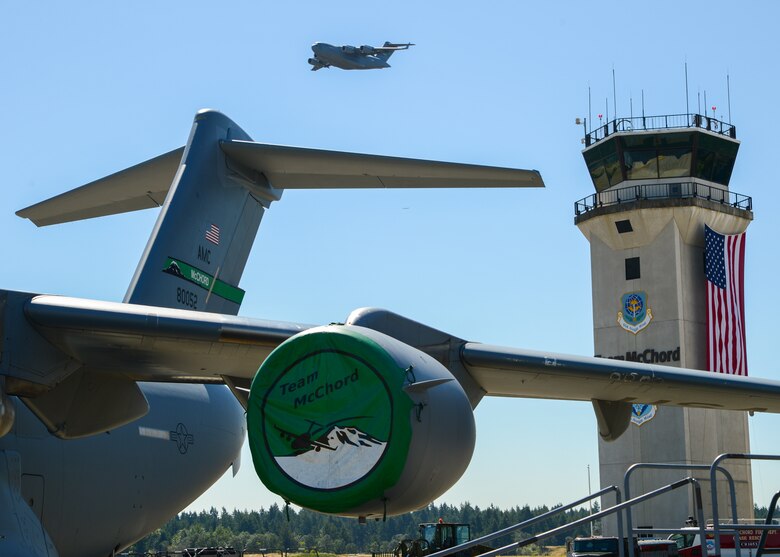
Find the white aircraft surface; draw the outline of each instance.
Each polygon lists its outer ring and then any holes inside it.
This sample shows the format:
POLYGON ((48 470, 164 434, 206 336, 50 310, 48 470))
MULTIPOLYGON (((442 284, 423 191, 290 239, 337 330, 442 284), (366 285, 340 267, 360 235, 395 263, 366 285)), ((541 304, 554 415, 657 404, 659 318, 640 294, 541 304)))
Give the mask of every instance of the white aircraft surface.
POLYGON ((256 143, 234 123, 217 111, 199 111, 186 146, 17 212, 41 226, 160 206, 160 214, 123 303, 3 290, 0 299, 0 555, 104 557, 121 550, 164 523, 203 492, 231 465, 237 469, 241 443, 248 432, 255 469, 267 487, 293 503, 322 512, 361 517, 396 514, 422 507, 452 486, 467 467, 475 445, 474 409, 484 395, 593 401, 601 436, 614 440, 628 427, 632 402, 780 413, 780 383, 661 366, 520 350, 468 342, 385 310, 358 308, 341 324, 318 326, 237 317, 244 292, 238 285, 264 211, 288 189, 313 188, 492 187, 543 186, 540 174, 532 171, 308 149, 256 143))

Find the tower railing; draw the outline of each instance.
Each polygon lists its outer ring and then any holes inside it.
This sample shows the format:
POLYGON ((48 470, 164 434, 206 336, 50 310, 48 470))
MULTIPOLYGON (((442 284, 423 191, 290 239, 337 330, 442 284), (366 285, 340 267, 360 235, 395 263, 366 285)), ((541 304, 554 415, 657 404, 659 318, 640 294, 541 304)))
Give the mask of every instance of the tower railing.
POLYGON ((595 209, 608 206, 647 200, 697 198, 748 211, 752 211, 752 197, 720 188, 706 185, 696 182, 673 182, 675 183, 647 184, 628 186, 593 194, 576 202, 574 206, 576 218, 595 209))
POLYGON ((698 128, 736 139, 736 129, 734 125, 719 120, 713 116, 709 116, 691 113, 692 114, 679 114, 655 116, 644 116, 614 119, 586 133, 585 138, 586 148, 613 134, 623 132, 685 128, 698 128))

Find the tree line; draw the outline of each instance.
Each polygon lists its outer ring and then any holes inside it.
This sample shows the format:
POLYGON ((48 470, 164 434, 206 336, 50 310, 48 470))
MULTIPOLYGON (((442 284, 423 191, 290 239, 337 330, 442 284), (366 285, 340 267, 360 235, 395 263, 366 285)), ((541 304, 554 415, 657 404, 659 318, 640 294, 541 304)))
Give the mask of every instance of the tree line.
MULTIPOLYGON (((514 525, 550 511, 547 505, 531 509, 528 505, 504 510, 491 506, 484 509, 465 503, 459 506, 431 504, 418 511, 359 524, 357 520, 326 515, 303 509, 299 510, 273 505, 269 509, 228 511, 224 508, 198 512, 183 512, 130 548, 130 552, 144 553, 162 551, 177 551, 191 547, 232 547, 252 553, 306 550, 321 553, 348 554, 392 551, 402 539, 414 539, 418 537, 418 524, 428 522, 444 521, 470 524, 472 537, 477 537, 514 525)), ((523 532, 515 532, 493 542, 493 547, 499 547, 586 516, 590 513, 586 507, 562 512, 543 520, 523 532)), ((547 545, 563 545, 567 536, 587 535, 590 530, 587 525, 550 538, 542 542, 547 545)))

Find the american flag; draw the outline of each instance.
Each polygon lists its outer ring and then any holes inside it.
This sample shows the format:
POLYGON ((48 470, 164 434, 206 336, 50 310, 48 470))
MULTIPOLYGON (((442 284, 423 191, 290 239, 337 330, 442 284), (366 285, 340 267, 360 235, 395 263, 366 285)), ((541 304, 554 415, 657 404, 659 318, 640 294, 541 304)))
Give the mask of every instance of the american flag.
POLYGON ((722 235, 705 226, 705 269, 707 293, 707 369, 714 372, 742 375, 747 376, 744 311, 744 263, 745 233, 737 235, 722 235))
POLYGON ((220 230, 218 226, 214 224, 212 224, 206 229, 205 236, 206 239, 216 245, 219 245, 220 237, 220 230))

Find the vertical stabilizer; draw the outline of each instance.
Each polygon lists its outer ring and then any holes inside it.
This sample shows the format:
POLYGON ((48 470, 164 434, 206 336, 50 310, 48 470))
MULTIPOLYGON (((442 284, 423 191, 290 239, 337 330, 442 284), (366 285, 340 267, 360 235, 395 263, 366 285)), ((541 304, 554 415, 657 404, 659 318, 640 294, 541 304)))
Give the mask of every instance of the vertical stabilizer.
POLYGON ((228 140, 252 140, 243 130, 222 113, 205 109, 197 114, 179 166, 145 250, 125 297, 124 302, 237 315, 244 293, 238 286, 264 211, 282 193, 270 187, 263 177, 255 172, 244 172, 238 163, 228 160, 220 147, 220 142, 228 140))
MULTIPOLYGON (((385 62, 389 59, 394 52, 394 50, 382 50, 384 51, 379 51, 376 55, 376 57, 385 62)), ((384 47, 392 46, 392 43, 388 41, 384 42, 384 47)))

